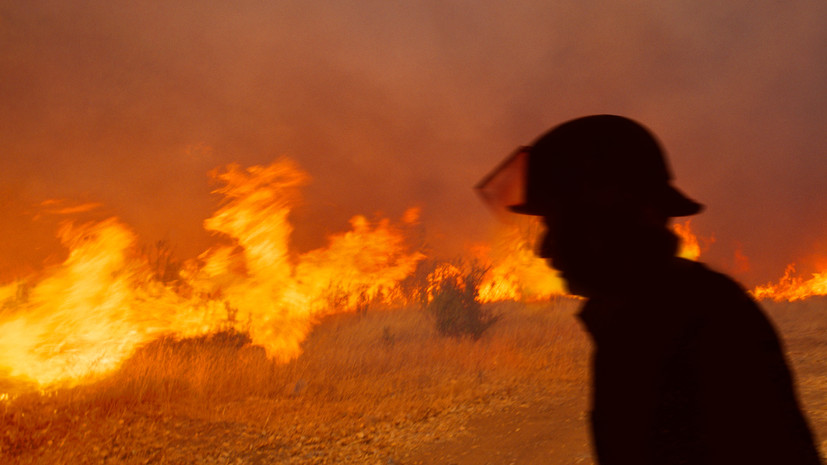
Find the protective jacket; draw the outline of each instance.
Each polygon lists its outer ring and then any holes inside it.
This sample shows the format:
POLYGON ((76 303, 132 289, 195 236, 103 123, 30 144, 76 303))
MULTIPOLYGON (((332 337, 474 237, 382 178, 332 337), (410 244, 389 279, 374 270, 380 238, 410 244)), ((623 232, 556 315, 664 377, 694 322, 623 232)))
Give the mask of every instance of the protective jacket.
POLYGON ((633 291, 593 297, 585 304, 579 316, 594 340, 591 426, 596 455, 600 465, 693 464, 716 465, 748 464, 816 465, 821 463, 811 432, 798 403, 791 374, 777 333, 761 309, 741 287, 729 278, 696 262, 675 258, 662 268, 645 273, 645 285, 633 291))

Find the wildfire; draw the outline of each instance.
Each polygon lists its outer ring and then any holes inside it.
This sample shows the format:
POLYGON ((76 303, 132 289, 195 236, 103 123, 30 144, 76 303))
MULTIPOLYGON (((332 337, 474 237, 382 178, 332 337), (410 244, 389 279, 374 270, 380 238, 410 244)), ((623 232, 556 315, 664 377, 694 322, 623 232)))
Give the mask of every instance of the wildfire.
POLYGON ((5 286, 0 294, 6 296, 2 303, 2 319, 0 323, 0 371, 17 378, 23 378, 45 384, 68 378, 76 379, 109 370, 130 354, 135 346, 170 326, 166 316, 175 309, 169 306, 177 299, 165 289, 148 281, 149 269, 129 255, 136 239, 128 229, 113 218, 99 223, 76 226, 66 223, 59 232, 62 243, 72 250, 64 263, 52 270, 48 276, 36 283, 21 282, 5 286))
POLYGON ((510 228, 502 232, 493 247, 482 245, 476 247, 475 255, 488 269, 478 290, 478 299, 482 302, 488 302, 508 300, 543 300, 555 295, 566 295, 564 283, 556 271, 550 268, 546 260, 538 257, 531 245, 534 239, 529 239, 532 235, 532 227, 525 231, 518 228, 510 228))
POLYGON ((775 284, 771 283, 761 286, 756 287, 751 293, 758 299, 764 299, 778 301, 793 301, 805 299, 809 297, 827 295, 827 272, 813 273, 810 279, 805 279, 799 276, 794 276, 795 272, 795 264, 788 265, 782 278, 775 284))
MULTIPOLYGON (((167 259, 154 262, 138 249, 136 235, 117 218, 81 224, 63 223, 57 234, 69 253, 64 262, 32 277, 0 286, 0 376, 43 386, 76 384, 116 368, 140 346, 160 336, 189 337, 229 328, 245 332, 272 357, 284 361, 299 355, 301 343, 318 319, 330 313, 359 310, 369 303, 401 303, 412 297, 404 292, 402 282, 412 276, 425 255, 406 246, 406 230, 420 221, 417 207, 406 211, 399 222, 353 217, 348 231, 330 236, 326 247, 301 254, 291 253, 289 215, 308 176, 289 159, 280 159, 268 166, 241 167, 235 163, 211 173, 224 200, 219 209, 203 223, 207 230, 224 237, 224 244, 208 249, 195 259, 171 268, 167 259)), ((492 244, 474 247, 470 265, 438 264, 416 292, 429 297, 446 279, 477 286, 477 300, 484 303, 505 300, 539 300, 566 294, 563 281, 532 248, 539 227, 536 223, 527 228, 504 229, 492 244)), ((809 281, 795 276, 792 265, 778 284, 762 286, 752 292, 758 298, 794 300, 827 293, 827 273, 815 274, 809 281)), ((673 225, 682 242, 681 256, 697 260, 702 250, 688 223, 673 225)), ((71 208, 49 200, 42 207, 65 215, 97 208, 97 203, 71 208)))
MULTIPOLYGON (((750 292, 758 300, 791 301, 801 300, 815 296, 827 295, 827 272, 821 272, 815 273, 808 279, 795 275, 795 264, 791 264, 786 267, 783 277, 776 283, 769 283, 756 287, 750 292)), ((697 260, 700 255, 701 250, 698 239, 691 231, 690 222, 673 224, 673 229, 681 239, 681 248, 679 255, 688 259, 697 260)), ((736 254, 736 262, 743 264, 748 260, 738 248, 736 254)))
MULTIPOLYGON (((68 258, 40 279, 30 279, 0 287, 0 374, 42 385, 61 383, 73 384, 115 368, 139 346, 163 334, 185 337, 230 328, 248 332, 253 342, 264 347, 272 358, 287 359, 297 356, 302 341, 317 319, 330 312, 351 310, 369 301, 388 300, 399 294, 399 283, 410 274, 424 255, 407 251, 402 230, 384 219, 372 224, 360 215, 351 220, 351 231, 331 237, 328 246, 290 259, 289 242, 291 227, 286 219, 307 176, 292 162, 284 158, 267 167, 255 166, 245 170, 235 164, 212 174, 222 186, 215 191, 225 197, 224 205, 204 223, 207 229, 231 238, 232 244, 211 249, 183 267, 176 283, 164 283, 154 277, 152 268, 136 252, 136 236, 115 218, 77 226, 66 222, 59 234, 63 244, 70 250, 68 258)), ((415 208, 404 214, 405 225, 418 221, 415 208)))
POLYGON ((425 297, 428 302, 431 302, 441 286, 446 283, 453 283, 457 288, 464 289, 464 282, 462 278, 469 271, 460 269, 457 265, 449 263, 441 263, 435 267, 433 271, 428 274, 427 279, 427 287, 425 291, 425 297))

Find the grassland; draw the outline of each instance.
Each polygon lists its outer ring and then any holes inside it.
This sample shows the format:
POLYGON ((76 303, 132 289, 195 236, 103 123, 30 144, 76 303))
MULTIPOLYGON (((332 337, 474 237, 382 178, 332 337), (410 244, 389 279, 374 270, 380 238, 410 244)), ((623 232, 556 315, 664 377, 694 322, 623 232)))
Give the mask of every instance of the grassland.
MULTIPOLYGON (((531 304, 505 303, 491 304, 490 310, 503 316, 478 341, 439 337, 426 313, 417 308, 369 308, 366 312, 332 316, 320 322, 304 344, 302 356, 286 364, 273 363, 242 334, 227 332, 196 339, 160 339, 142 348, 117 371, 104 378, 82 386, 17 396, 1 405, 0 462, 12 464, 149 463, 202 464, 341 463, 406 464, 419 448, 467 435, 466 425, 472 418, 502 414, 515 404, 535 403, 551 397, 582 396, 588 385, 587 365, 589 342, 573 315, 580 303, 576 300, 560 299, 551 302, 531 304)), ((827 301, 818 299, 792 304, 767 304, 784 337, 798 378, 802 401, 819 436, 827 440, 827 301)))

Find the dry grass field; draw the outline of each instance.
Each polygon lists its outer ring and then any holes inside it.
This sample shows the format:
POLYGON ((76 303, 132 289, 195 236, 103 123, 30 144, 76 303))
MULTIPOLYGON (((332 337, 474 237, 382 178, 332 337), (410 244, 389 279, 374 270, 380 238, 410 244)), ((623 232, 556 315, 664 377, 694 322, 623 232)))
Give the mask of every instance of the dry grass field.
MULTIPOLYGON (((490 304, 490 310, 503 316, 478 340, 448 338, 438 335, 426 313, 418 308, 370 308, 361 313, 332 316, 320 321, 303 345, 302 355, 287 364, 269 361, 260 348, 247 344, 246 335, 230 332, 186 340, 159 339, 141 348, 122 367, 104 378, 84 385, 42 393, 19 394, 1 403, 0 464, 79 464, 88 463, 161 464, 212 464, 331 463, 414 464, 446 444, 488 434, 475 419, 483 418, 507 420, 515 408, 548 405, 568 397, 583 397, 588 388, 587 360, 590 343, 573 316, 580 301, 561 298, 550 302, 527 304, 508 302, 490 304)), ((820 439, 827 437, 827 300, 813 299, 803 302, 765 305, 785 338, 798 378, 802 402, 820 439)), ((547 415, 573 417, 568 424, 583 426, 577 412, 551 411, 547 415)), ((470 463, 512 463, 478 458, 470 463)))

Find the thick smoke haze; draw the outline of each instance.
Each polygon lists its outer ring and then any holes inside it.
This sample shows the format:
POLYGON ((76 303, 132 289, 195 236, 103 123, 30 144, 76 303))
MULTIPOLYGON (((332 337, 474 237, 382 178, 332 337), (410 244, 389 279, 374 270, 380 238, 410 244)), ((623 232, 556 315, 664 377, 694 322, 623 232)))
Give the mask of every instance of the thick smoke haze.
POLYGON ((0 0, 0 207, 0 268, 22 270, 56 254, 55 228, 70 208, 92 203, 103 205, 72 217, 118 215, 146 241, 167 240, 183 257, 192 257, 214 241, 201 225, 218 204, 206 173, 227 163, 266 164, 283 155, 294 159, 313 177, 296 212, 294 241, 300 250, 323 245, 326 233, 344 230, 350 217, 358 213, 398 218, 410 205, 422 207, 422 227, 429 247, 442 256, 460 255, 466 243, 487 240, 495 222, 471 187, 508 153, 563 120, 591 113, 618 113, 640 120, 660 137, 669 154, 678 187, 709 207, 691 225, 701 237, 714 237, 703 257, 750 285, 777 279, 790 261, 806 272, 827 262, 827 4, 823 0, 702 2, 694 1, 407 1, 148 2, 0 0))

